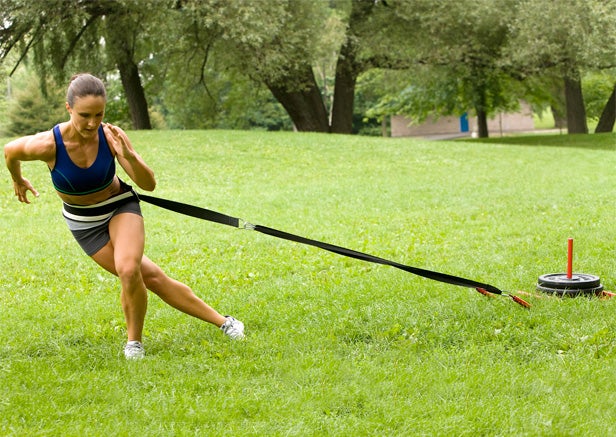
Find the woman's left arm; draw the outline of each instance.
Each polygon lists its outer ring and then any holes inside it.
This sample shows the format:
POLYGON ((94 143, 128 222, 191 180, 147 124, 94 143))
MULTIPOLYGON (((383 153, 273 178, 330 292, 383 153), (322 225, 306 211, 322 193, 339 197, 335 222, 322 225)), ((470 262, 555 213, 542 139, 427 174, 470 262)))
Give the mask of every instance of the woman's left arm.
POLYGON ((105 136, 111 148, 115 152, 118 162, 132 180, 141 188, 148 191, 154 190, 156 183, 153 171, 148 166, 137 152, 134 150, 128 137, 124 131, 118 127, 105 123, 103 126, 105 136))

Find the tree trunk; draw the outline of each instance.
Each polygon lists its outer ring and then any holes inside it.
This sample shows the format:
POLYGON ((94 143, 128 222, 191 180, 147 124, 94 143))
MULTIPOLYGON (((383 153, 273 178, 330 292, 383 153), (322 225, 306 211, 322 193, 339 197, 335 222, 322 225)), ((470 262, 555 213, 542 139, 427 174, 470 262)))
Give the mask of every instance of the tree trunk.
POLYGON ((299 77, 304 85, 301 89, 290 90, 284 84, 290 81, 279 80, 274 83, 267 82, 267 85, 275 98, 281 103, 293 122, 296 129, 303 132, 318 132, 329 133, 329 124, 326 109, 312 69, 310 65, 305 65, 301 71, 289 72, 288 74, 295 82, 299 77))
POLYGON ((118 68, 120 71, 120 77, 128 105, 128 108, 133 125, 133 129, 152 129, 152 124, 150 121, 150 115, 148 111, 148 103, 145 97, 145 92, 141 83, 141 79, 139 76, 139 68, 132 62, 128 64, 122 64, 118 63, 118 68))
POLYGON ((353 114, 356 80, 365 67, 357 62, 356 55, 356 41, 362 37, 356 27, 364 26, 377 3, 372 0, 352 0, 346 39, 342 47, 337 62, 331 118, 331 129, 329 122, 328 113, 310 65, 306 65, 301 71, 287 72, 287 78, 278 79, 276 83, 265 82, 274 96, 283 106, 291 118, 297 130, 304 131, 329 132, 347 134, 351 134, 353 127, 353 114), (305 86, 300 90, 288 88, 285 83, 297 83, 297 77, 305 86))
POLYGON ((357 74, 354 64, 354 49, 349 38, 343 47, 337 61, 334 94, 334 98, 332 108, 332 118, 331 133, 352 134, 353 113, 355 89, 357 74))
POLYGON ((488 138, 489 136, 488 126, 487 119, 487 114, 485 110, 481 108, 476 108, 477 118, 478 138, 488 138))
POLYGON ((357 59, 357 42, 361 37, 361 31, 357 29, 366 24, 376 5, 376 1, 366 0, 352 0, 351 5, 351 12, 349 18, 349 24, 345 41, 342 46, 337 60, 331 128, 331 133, 351 134, 353 127, 353 118, 354 100, 357 77, 364 69, 357 59))
POLYGON ((613 131, 616 120, 616 86, 615 84, 613 91, 604 108, 600 117, 599 122, 595 130, 595 133, 605 133, 613 131))
POLYGON ((566 115, 561 112, 555 105, 551 105, 550 107, 554 120, 554 127, 558 129, 563 129, 567 127, 567 124, 566 115))
POLYGON ((134 60, 134 56, 133 44, 130 30, 135 24, 124 18, 122 12, 110 13, 107 25, 106 39, 110 49, 110 53, 119 70, 122 84, 129 108, 129 111, 134 129, 140 130, 147 129, 151 129, 151 125, 145 93, 140 79, 138 66, 134 60))
POLYGON ((137 65, 131 60, 130 62, 118 63, 118 67, 125 95, 126 95, 129 111, 134 129, 139 130, 147 130, 152 129, 151 123, 148 110, 148 106, 143 87, 141 82, 137 65))
POLYGON ((567 120, 568 134, 587 134, 588 130, 586 118, 586 114, 582 92, 580 77, 575 78, 565 77, 565 92, 566 104, 567 120))
POLYGON ((331 132, 337 134, 349 134, 353 133, 353 107, 355 100, 355 85, 357 81, 357 73, 353 72, 352 61, 346 58, 341 55, 336 66, 336 78, 334 88, 334 103, 332 106, 332 123, 331 132))

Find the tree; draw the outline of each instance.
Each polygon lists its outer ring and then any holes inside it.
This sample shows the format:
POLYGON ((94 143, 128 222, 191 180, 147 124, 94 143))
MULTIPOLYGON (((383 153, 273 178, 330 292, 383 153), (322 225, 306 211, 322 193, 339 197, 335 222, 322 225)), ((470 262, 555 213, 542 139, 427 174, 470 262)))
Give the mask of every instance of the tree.
POLYGON ((309 85, 300 93, 287 85, 293 83, 290 76, 277 84, 269 83, 268 86, 289 112, 299 113, 293 121, 300 120, 303 106, 312 108, 310 120, 315 129, 309 127, 308 130, 337 133, 352 133, 353 123, 353 112, 357 80, 361 74, 374 68, 400 68, 408 65, 407 53, 392 49, 404 39, 395 39, 401 32, 399 26, 405 24, 395 16, 394 11, 385 1, 365 0, 351 0, 334 2, 341 13, 346 30, 342 38, 339 49, 332 51, 336 58, 334 86, 330 117, 327 117, 327 110, 318 103, 320 92, 316 86, 312 69, 306 63, 298 73, 304 76, 303 83, 309 85), (281 88, 280 83, 287 84, 286 88, 281 88))
POLYGON ((172 9, 174 2, 163 0, 78 0, 68 3, 62 0, 47 0, 43 9, 39 3, 26 0, 2 0, 2 31, 0 35, 0 59, 5 59, 9 52, 17 49, 20 53, 15 69, 32 52, 34 62, 41 77, 41 83, 44 89, 47 77, 52 76, 59 81, 66 78, 66 69, 71 68, 76 70, 85 69, 103 77, 115 67, 119 71, 134 129, 151 129, 144 89, 140 78, 139 65, 150 52, 153 42, 159 40, 157 30, 172 9))
POLYGON ((613 131, 616 120, 616 84, 615 84, 612 92, 602 112, 597 126, 594 133, 604 133, 613 131))
MULTIPOLYGON (((245 45, 258 47, 265 39, 276 32, 282 2, 223 2, 211 0, 207 1, 178 1, 172 15, 167 20, 169 40, 153 53, 142 69, 153 78, 147 81, 146 88, 153 97, 152 101, 163 108, 170 128, 248 128, 255 123, 261 127, 274 129, 283 125, 286 117, 261 80, 256 79, 252 73, 257 64, 244 66, 254 50, 238 51, 236 47, 245 45), (274 121, 267 118, 277 112, 283 121, 274 121)), ((268 59, 274 63, 280 54, 268 59)))
POLYGON ((581 76, 588 71, 612 68, 616 66, 616 0, 573 0, 566 2, 554 2, 550 0, 528 0, 520 3, 511 24, 512 32, 507 59, 523 75, 543 74, 552 71, 560 75, 564 83, 566 97, 568 129, 569 133, 587 133, 586 116, 581 88, 581 76))
POLYGON ((62 99, 64 94, 64 90, 54 87, 51 83, 47 87, 48 95, 43 95, 40 88, 37 83, 36 79, 31 72, 20 72, 21 74, 14 75, 13 82, 15 89, 14 95, 10 103, 8 110, 8 114, 9 122, 6 131, 7 134, 12 135, 34 134, 48 129, 52 126, 66 119, 66 111, 64 107, 57 104, 58 99, 62 99))
POLYGON ((568 133, 578 133, 587 134, 588 130, 586 113, 582 90, 581 80, 578 73, 569 73, 564 76, 565 90, 565 96, 568 133))
MULTIPOLYGON (((209 127, 224 125, 223 119, 232 112, 230 104, 242 109, 241 99, 230 99, 241 88, 253 88, 243 96, 262 99, 262 90, 268 89, 286 111, 299 131, 351 133, 358 78, 377 69, 385 77, 396 75, 399 86, 387 99, 400 110, 441 115, 474 110, 479 119, 479 135, 487 136, 487 119, 494 111, 514 108, 522 91, 530 78, 559 76, 562 84, 566 83, 571 129, 584 131, 584 102, 579 81, 587 72, 612 67, 616 58, 616 0, 556 2, 549 0, 451 0, 436 2, 429 0, 278 0, 258 2, 230 0, 47 0, 45 10, 31 0, 0 0, 0 58, 5 61, 8 53, 19 53, 16 65, 29 58, 37 68, 44 86, 52 75, 66 81, 66 71, 86 70, 113 79, 118 70, 134 127, 150 128, 149 104, 164 108, 165 102, 175 105, 177 122, 209 127), (405 70, 405 77, 393 72, 405 70)), ((609 121, 611 107, 605 106, 605 118, 609 121)))
POLYGON ((589 118, 599 121, 594 133, 613 132, 616 117, 616 75, 614 72, 603 71, 587 74, 583 80, 583 86, 587 112, 589 118), (609 96, 606 100, 605 96, 609 96))
POLYGON ((381 116, 388 112, 411 116, 414 120, 421 120, 430 115, 459 115, 473 109, 478 121, 478 136, 488 137, 487 121, 489 116, 498 110, 508 110, 519 106, 518 97, 510 91, 515 89, 513 75, 501 66, 501 53, 507 42, 509 30, 508 23, 513 11, 512 2, 505 0, 465 0, 438 2, 427 0, 399 0, 390 2, 397 18, 405 23, 406 43, 402 34, 390 43, 400 45, 402 50, 406 50, 407 58, 412 61, 404 73, 393 73, 383 73, 400 86, 390 90, 372 112, 381 116))
POLYGON ((337 59, 336 68, 334 94, 332 110, 331 132, 336 133, 351 133, 356 84, 359 75, 363 72, 379 65, 367 50, 370 46, 368 40, 375 27, 385 25, 384 20, 379 21, 377 17, 378 13, 383 12, 384 5, 380 5, 374 1, 356 1, 351 1, 351 8, 348 19, 347 31, 337 59))
POLYGON ((325 15, 327 4, 305 0, 297 0, 293 2, 223 2, 215 0, 200 1, 183 1, 184 9, 191 13, 195 26, 195 32, 184 34, 197 44, 219 47, 216 52, 238 71, 242 71, 253 79, 265 84, 288 113, 298 130, 325 132, 329 130, 327 113, 312 68, 316 47, 313 36, 318 34, 318 27, 325 15), (233 57, 225 57, 224 53, 232 53, 233 57))
MULTIPOLYGON (((373 44, 378 39, 386 41, 382 34, 375 34, 374 29, 387 30, 394 17, 384 1, 366 0, 346 0, 332 1, 346 30, 342 38, 323 33, 323 25, 332 15, 327 2, 316 2, 312 0, 295 0, 291 2, 224 2, 217 0, 186 0, 181 2, 184 9, 190 12, 201 33, 185 34, 194 41, 206 41, 201 35, 218 35, 214 45, 223 46, 226 50, 218 48, 217 53, 226 52, 234 54, 234 59, 230 61, 238 71, 243 71, 255 80, 265 84, 291 117, 297 130, 306 131, 351 133, 355 85, 360 73, 376 66, 391 62, 386 55, 383 44, 373 44), (328 100, 319 86, 314 69, 317 59, 323 59, 322 52, 330 52, 336 64, 332 109, 328 110, 328 100)), ((333 33, 338 32, 339 27, 333 26, 333 33)))
POLYGON ((109 2, 99 9, 87 6, 88 11, 93 17, 98 15, 103 23, 107 54, 114 62, 119 72, 129 109, 134 129, 152 129, 145 92, 140 77, 138 64, 139 60, 136 55, 138 41, 144 38, 148 34, 145 30, 144 24, 147 15, 153 12, 142 4, 137 8, 131 9, 128 2, 114 2, 109 2))
POLYGON ((389 72, 380 72, 379 76, 387 77, 399 86, 387 90, 382 100, 372 109, 371 114, 382 116, 387 113, 406 114, 419 121, 429 115, 458 115, 472 107, 479 120, 479 136, 487 136, 487 117, 496 110, 510 110, 516 107, 521 97, 540 106, 540 98, 557 108, 561 92, 571 132, 587 132, 585 108, 580 79, 587 71, 612 67, 616 58, 616 1, 591 1, 555 2, 548 0, 509 1, 505 0, 463 0, 436 2, 428 0, 393 0, 388 2, 395 10, 396 15, 408 23, 408 44, 413 52, 410 57, 415 62, 405 75, 389 72), (540 84, 547 88, 554 88, 554 95, 546 95, 540 84), (552 79, 559 76, 560 86, 554 87, 552 79))

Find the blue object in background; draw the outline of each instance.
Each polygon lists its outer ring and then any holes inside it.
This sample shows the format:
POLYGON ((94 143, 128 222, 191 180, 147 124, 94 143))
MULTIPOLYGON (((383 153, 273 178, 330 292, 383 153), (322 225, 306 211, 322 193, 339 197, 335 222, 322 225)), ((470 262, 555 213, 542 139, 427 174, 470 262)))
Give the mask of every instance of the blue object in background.
POLYGON ((460 117, 460 132, 469 132, 469 128, 468 115, 469 114, 465 113, 460 117))

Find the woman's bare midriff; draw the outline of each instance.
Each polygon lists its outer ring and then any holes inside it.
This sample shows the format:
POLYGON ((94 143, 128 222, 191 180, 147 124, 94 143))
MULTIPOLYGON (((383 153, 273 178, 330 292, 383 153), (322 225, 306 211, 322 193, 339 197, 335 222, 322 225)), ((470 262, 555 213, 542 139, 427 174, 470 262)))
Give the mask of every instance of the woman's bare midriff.
POLYGON ((109 186, 102 190, 91 194, 81 195, 73 195, 57 192, 59 196, 65 203, 75 205, 91 205, 99 203, 121 193, 122 190, 119 179, 116 174, 113 181, 109 186))

